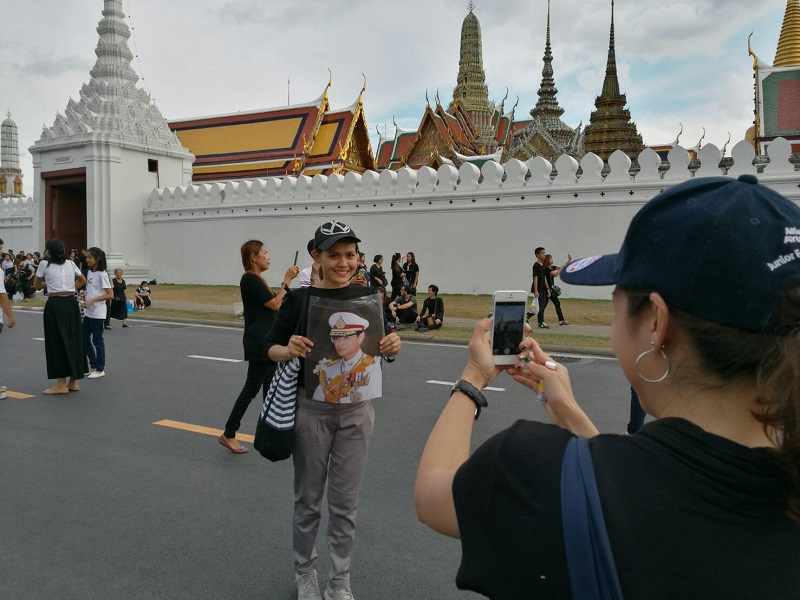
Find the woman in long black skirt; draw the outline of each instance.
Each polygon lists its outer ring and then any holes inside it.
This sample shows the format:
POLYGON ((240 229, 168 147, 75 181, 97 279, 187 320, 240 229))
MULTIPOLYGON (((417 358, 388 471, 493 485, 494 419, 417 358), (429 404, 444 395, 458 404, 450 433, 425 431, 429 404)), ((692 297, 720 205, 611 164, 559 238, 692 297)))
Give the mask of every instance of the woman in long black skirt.
POLYGON ((46 243, 45 258, 39 264, 34 281, 35 289, 42 289, 46 284, 48 291, 48 299, 45 305, 43 318, 45 339, 45 349, 48 378, 58 380, 58 384, 42 392, 47 395, 68 393, 79 390, 77 380, 82 379, 89 368, 84 350, 79 306, 76 296, 76 289, 83 286, 86 280, 74 262, 66 258, 64 245, 60 240, 52 239, 46 243))

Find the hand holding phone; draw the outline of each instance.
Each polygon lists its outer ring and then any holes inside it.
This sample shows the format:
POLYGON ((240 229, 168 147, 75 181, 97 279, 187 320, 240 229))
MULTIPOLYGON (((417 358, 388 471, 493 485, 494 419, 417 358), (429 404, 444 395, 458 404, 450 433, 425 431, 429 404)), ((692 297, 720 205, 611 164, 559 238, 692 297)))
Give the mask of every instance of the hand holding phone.
POLYGON ((526 306, 527 306, 528 293, 524 291, 498 291, 493 294, 493 312, 494 317, 491 340, 492 355, 496 365, 510 365, 515 363, 524 334, 526 306))

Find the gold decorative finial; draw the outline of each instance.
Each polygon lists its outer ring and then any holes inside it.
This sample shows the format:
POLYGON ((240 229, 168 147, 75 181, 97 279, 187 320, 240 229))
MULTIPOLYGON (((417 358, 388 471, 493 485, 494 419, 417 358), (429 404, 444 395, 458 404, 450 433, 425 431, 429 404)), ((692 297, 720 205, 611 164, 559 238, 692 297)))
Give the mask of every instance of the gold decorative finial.
POLYGON ((429 107, 430 105, 430 103, 428 95, 428 91, 427 88, 425 92, 426 102, 429 107))
POLYGON ((332 72, 330 68, 326 68, 329 72, 329 80, 326 89, 330 88, 332 84, 332 72))
POLYGON ((364 73, 362 71, 363 82, 363 86, 361 92, 362 94, 366 91, 367 83, 366 77, 364 73))

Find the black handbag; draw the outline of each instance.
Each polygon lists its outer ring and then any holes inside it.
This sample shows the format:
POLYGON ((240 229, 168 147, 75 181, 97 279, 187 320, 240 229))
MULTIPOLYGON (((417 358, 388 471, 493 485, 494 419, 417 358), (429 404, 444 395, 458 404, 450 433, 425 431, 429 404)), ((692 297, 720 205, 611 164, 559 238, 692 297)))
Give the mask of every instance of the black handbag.
MULTIPOLYGON (((291 456, 294 446, 294 430, 297 394, 300 365, 299 359, 295 358, 279 364, 272 379, 259 416, 253 443, 255 449, 264 457, 273 462, 285 460, 291 456)), ((305 333, 310 292, 308 287, 301 292, 305 294, 302 301, 300 316, 294 333, 305 333)))
POLYGON ((550 286, 551 294, 552 297, 558 297, 560 296, 562 292, 561 288, 557 285, 556 286, 555 284, 550 286))

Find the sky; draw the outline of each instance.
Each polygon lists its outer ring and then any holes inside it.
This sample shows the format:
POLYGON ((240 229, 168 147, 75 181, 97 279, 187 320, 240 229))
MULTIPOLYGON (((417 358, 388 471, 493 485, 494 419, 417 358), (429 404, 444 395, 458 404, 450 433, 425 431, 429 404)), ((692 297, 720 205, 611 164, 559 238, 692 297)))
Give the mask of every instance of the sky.
MULTIPOLYGON (((448 105, 457 79, 461 24, 468 13, 467 0, 306 0, 296 3, 268 0, 123 0, 136 73, 167 120, 254 110, 312 101, 322 94, 332 70, 331 108, 349 107, 356 100, 366 77, 365 112, 375 152, 379 131, 394 135, 393 118, 401 129, 416 129, 425 110, 427 92, 433 103, 437 89, 443 105, 448 105)), ((729 149, 744 136, 753 119, 753 62, 747 53, 747 37, 752 32, 752 48, 763 62, 773 63, 786 4, 785 0, 617 0, 615 6, 616 53, 621 91, 627 95, 629 109, 647 145, 673 142, 683 124, 682 146, 693 148, 706 130, 704 142, 722 147, 731 134, 729 149)), ((24 194, 33 195, 30 148, 78 92, 94 64, 103 0, 4 0, 4 26, 0 41, 0 111, 9 110, 18 127, 24 194)), ((519 98, 516 118, 526 118, 538 99, 546 31, 547 0, 476 0, 474 12, 481 24, 484 66, 490 99, 500 102, 508 91, 507 109, 519 98)), ((609 44, 610 0, 554 0, 551 9, 551 40, 559 104, 566 110, 562 118, 570 126, 587 123, 604 78, 609 44)))

